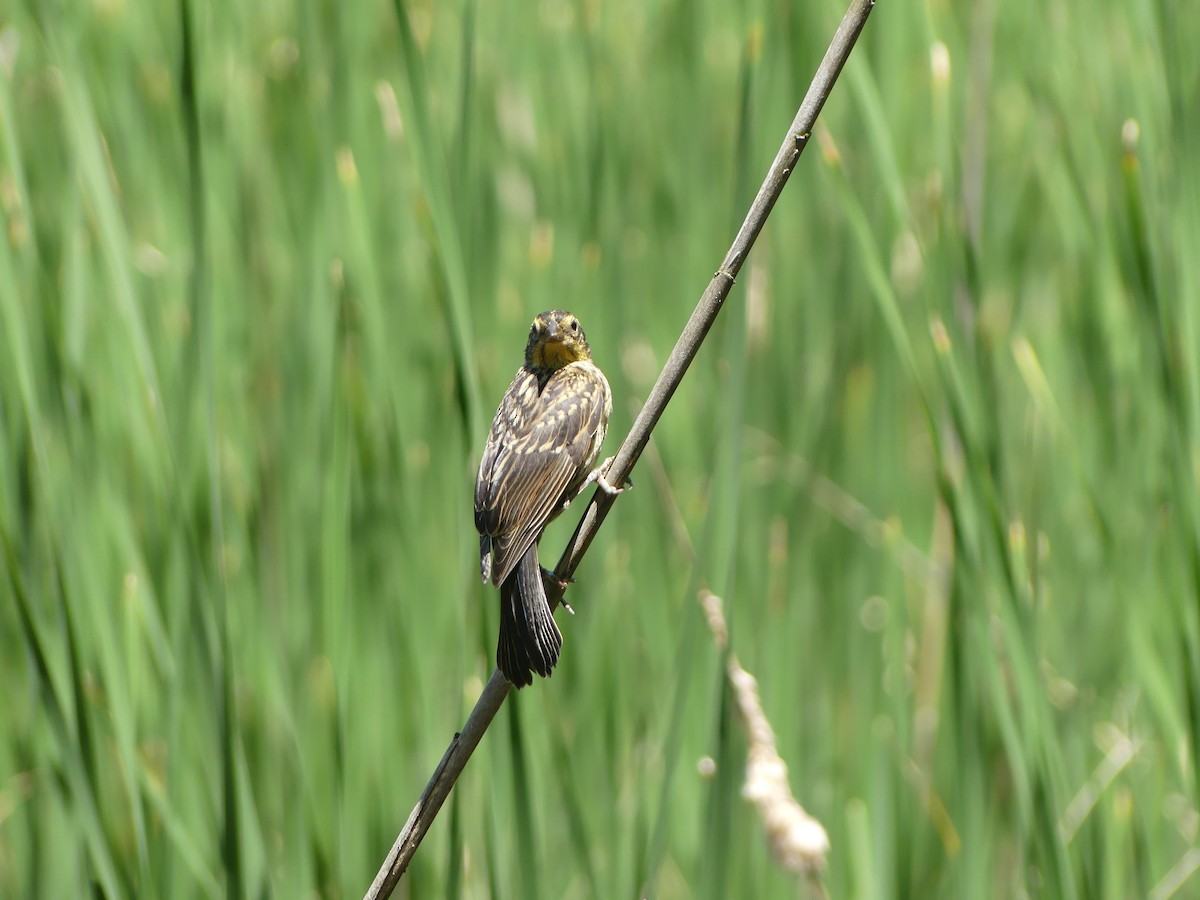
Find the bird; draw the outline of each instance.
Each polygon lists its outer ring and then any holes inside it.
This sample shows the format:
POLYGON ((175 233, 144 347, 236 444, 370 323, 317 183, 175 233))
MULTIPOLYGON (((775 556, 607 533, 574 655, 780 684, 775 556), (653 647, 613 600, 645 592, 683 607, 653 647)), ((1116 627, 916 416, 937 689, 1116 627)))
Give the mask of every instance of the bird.
POLYGON ((559 308, 535 316, 527 338, 524 360, 495 413, 480 463, 474 491, 474 520, 480 536, 480 567, 482 580, 500 587, 501 611, 496 664, 507 680, 518 688, 532 684, 532 673, 548 678, 559 658, 563 640, 548 603, 538 558, 538 542, 545 527, 589 484, 596 483, 611 494, 621 493, 603 477, 612 457, 593 469, 605 438, 612 409, 611 387, 602 371, 592 360, 590 347, 577 315, 559 308))

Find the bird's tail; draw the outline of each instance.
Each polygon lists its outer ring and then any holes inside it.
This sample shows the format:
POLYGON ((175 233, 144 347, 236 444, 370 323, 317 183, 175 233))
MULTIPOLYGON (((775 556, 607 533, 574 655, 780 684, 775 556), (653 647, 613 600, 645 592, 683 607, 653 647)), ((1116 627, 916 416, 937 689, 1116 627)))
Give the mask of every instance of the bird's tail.
POLYGON ((558 659, 562 644, 562 636, 552 614, 544 589, 537 553, 537 544, 533 543, 501 587, 501 616, 496 666, 516 688, 531 684, 533 671, 544 677, 549 676, 558 659))

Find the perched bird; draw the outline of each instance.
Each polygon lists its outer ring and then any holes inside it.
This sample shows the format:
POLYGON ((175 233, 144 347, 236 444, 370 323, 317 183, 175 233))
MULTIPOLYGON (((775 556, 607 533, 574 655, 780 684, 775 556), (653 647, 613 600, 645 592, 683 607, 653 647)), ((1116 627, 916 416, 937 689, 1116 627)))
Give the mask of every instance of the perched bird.
POLYGON ((543 530, 588 483, 597 482, 612 493, 619 493, 602 477, 605 466, 592 470, 605 437, 612 404, 610 387, 602 371, 592 362, 590 348, 577 316, 562 309, 538 314, 530 327, 524 362, 507 391, 494 417, 481 461, 474 494, 475 523, 480 535, 481 578, 501 587, 501 619, 496 661, 499 669, 517 688, 532 683, 532 672, 548 677, 559 657, 563 639, 550 610, 536 550, 543 530))

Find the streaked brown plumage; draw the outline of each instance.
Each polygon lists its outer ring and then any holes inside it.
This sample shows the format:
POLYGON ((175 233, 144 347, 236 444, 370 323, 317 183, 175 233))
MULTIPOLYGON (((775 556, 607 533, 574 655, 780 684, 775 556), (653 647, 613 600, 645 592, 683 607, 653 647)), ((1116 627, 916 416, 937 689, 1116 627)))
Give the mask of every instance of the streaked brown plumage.
POLYGON ((501 587, 501 621, 496 664, 511 683, 519 687, 532 683, 532 672, 548 677, 557 661, 563 640, 547 601, 537 555, 538 541, 544 528, 590 480, 606 485, 598 470, 592 471, 606 433, 612 402, 608 381, 591 359, 590 349, 578 318, 563 309, 541 313, 532 323, 522 365, 496 412, 483 454, 475 488, 475 523, 480 535, 481 577, 501 587))

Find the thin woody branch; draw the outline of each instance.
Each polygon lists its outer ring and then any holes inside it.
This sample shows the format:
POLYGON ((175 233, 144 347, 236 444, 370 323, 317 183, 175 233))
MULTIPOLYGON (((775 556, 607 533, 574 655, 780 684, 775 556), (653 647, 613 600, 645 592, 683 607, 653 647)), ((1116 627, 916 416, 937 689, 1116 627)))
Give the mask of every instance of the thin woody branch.
MULTIPOLYGON (((692 314, 631 429, 608 470, 607 479, 614 485, 624 484, 644 450, 652 432, 709 331, 807 143, 818 116, 875 4, 874 0, 853 0, 826 52, 801 105, 733 243, 692 314)), ((496 669, 491 676, 461 732, 456 734, 366 893, 365 900, 389 897, 470 757, 512 687, 496 669)), ((547 593, 553 607, 562 599, 563 585, 571 578, 616 498, 602 490, 596 490, 554 570, 560 584, 547 583, 547 593)))

